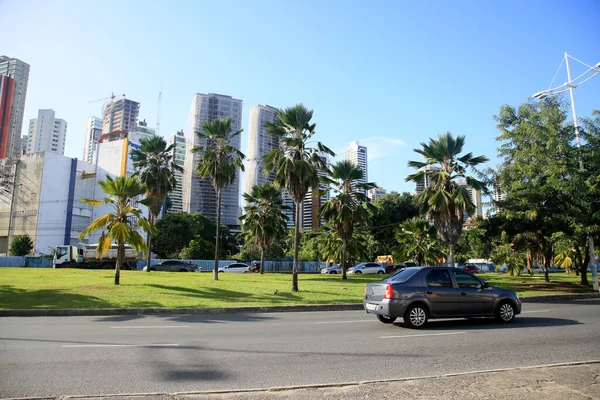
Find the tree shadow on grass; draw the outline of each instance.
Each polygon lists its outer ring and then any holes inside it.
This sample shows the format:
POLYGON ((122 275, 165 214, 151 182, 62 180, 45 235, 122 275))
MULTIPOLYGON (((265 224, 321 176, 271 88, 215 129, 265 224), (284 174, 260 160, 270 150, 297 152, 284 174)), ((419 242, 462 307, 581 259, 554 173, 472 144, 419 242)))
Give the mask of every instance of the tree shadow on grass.
POLYGON ((210 287, 203 289, 199 289, 177 286, 172 286, 157 284, 146 284, 146 286, 168 291, 180 292, 189 297, 201 297, 202 299, 219 300, 225 301, 228 303, 244 303, 244 306, 264 306, 275 305, 281 303, 288 303, 292 301, 299 301, 303 298, 296 294, 288 292, 277 292, 272 295, 262 294, 256 294, 249 292, 242 292, 210 287))
POLYGON ((114 308, 115 304, 97 297, 87 295, 71 293, 67 291, 59 289, 25 290, 8 285, 0 285, 0 309, 79 309, 102 308, 114 308))

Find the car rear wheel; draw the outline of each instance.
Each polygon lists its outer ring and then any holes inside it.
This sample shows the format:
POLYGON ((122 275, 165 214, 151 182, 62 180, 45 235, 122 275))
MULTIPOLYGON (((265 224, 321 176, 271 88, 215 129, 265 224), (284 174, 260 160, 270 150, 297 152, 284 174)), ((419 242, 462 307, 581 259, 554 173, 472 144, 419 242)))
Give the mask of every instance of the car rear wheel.
POLYGON ((378 313, 377 317, 380 322, 387 324, 392 324, 397 318, 398 317, 394 317, 385 315, 379 315, 378 313))
POLYGON ((382 271, 378 271, 377 274, 384 274, 384 272, 382 271))
POLYGON ((420 304, 416 304, 409 307, 404 316, 404 321, 410 328, 417 329, 424 327, 428 320, 428 314, 426 308, 420 304))
POLYGON ((187 272, 187 270, 183 268, 182 268, 178 271, 183 272, 187 272))
POLYGON ((354 274, 362 274, 362 272, 361 271, 358 271, 354 272, 354 274))
POLYGON ((513 321, 515 316, 515 312, 513 304, 509 301, 505 301, 500 303, 496 311, 496 320, 503 323, 508 323, 513 321))
POLYGON ((337 274, 337 271, 331 271, 330 274, 337 274))

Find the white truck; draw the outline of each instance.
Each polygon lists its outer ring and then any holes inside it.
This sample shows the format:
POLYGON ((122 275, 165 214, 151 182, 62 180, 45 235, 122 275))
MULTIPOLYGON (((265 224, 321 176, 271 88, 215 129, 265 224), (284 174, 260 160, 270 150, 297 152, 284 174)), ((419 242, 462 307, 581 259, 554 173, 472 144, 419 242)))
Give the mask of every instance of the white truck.
MULTIPOLYGON (((68 245, 62 245, 56 246, 53 258, 53 268, 77 268, 100 269, 111 269, 115 268, 117 256, 117 245, 113 244, 109 250, 104 255, 101 260, 97 256, 97 244, 87 244, 80 247, 68 245)), ((125 247, 125 255, 122 269, 128 269, 135 270, 138 262, 141 258, 137 251, 127 244, 125 247)))

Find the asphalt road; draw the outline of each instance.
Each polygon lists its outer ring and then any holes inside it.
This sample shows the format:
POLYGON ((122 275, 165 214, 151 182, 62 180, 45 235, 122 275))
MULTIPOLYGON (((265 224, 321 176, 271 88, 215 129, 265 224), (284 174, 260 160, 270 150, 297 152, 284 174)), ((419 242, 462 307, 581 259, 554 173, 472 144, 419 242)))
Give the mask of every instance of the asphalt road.
POLYGON ((82 317, 0 317, 0 398, 17 397, 196 391, 219 389, 240 389, 400 378, 481 370, 600 359, 600 300, 583 300, 559 303, 524 303, 522 313, 511 325, 500 325, 488 320, 433 320, 425 330, 409 330, 401 324, 387 325, 378 322, 375 316, 358 311, 249 314, 82 317))

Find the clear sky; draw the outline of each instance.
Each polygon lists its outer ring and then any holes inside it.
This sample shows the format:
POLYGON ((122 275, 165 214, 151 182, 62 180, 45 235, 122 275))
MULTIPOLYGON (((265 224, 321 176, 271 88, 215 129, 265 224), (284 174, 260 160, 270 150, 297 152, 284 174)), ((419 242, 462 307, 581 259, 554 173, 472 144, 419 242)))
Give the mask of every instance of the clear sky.
MULTIPOLYGON (((140 117, 153 126, 156 122, 158 94, 162 86, 161 134, 165 136, 185 127, 193 95, 197 92, 227 94, 244 101, 243 128, 247 130, 249 107, 261 103, 283 108, 301 102, 315 110, 316 138, 334 149, 342 159, 344 148, 354 139, 369 148, 369 179, 389 190, 414 191, 414 185, 403 180, 411 171, 406 161, 420 158, 411 150, 445 131, 467 136, 466 150, 492 158, 491 167, 497 163, 497 132, 493 117, 503 104, 519 105, 535 92, 548 88, 566 51, 588 64, 600 63, 600 0, 454 1, 255 0, 251 1, 156 0, 0 0, 0 54, 16 57, 31 65, 23 130, 40 108, 51 108, 68 123, 66 155, 81 158, 86 117, 101 114, 102 102, 88 103, 114 93, 141 102, 140 117)), ((589 116, 593 108, 600 108, 600 76, 575 89, 578 116, 589 116)), ((558 73, 556 83, 567 81, 564 66, 558 73)), ((573 75, 586 69, 572 62, 573 75)), ((246 149, 247 133, 242 134, 242 152, 246 149)))

